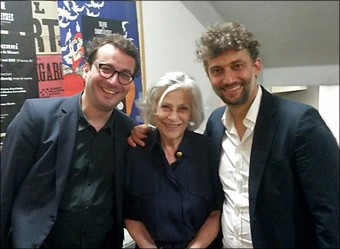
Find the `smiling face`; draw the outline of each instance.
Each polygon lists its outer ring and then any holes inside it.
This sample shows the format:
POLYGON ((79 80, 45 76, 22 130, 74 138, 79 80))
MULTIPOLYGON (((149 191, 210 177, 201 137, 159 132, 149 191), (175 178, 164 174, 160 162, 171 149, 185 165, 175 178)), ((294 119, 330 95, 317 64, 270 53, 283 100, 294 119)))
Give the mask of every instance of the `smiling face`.
POLYGON ((253 62, 247 49, 243 49, 239 51, 235 50, 228 50, 217 57, 208 60, 208 73, 213 89, 217 95, 221 98, 223 102, 230 106, 239 106, 251 101, 254 96, 255 98, 256 86, 256 79, 262 68, 261 61, 258 59, 253 62))
MULTIPOLYGON (((84 75, 86 82, 84 92, 82 98, 82 104, 85 109, 90 109, 97 112, 111 112, 126 96, 130 90, 131 84, 125 85, 120 84, 118 80, 118 73, 115 73, 111 78, 107 79, 102 77, 95 65, 90 65, 87 61, 84 67, 84 75)), ((120 72, 127 72, 133 74, 135 67, 135 61, 136 60, 111 44, 106 44, 98 49, 94 63, 101 63, 106 64, 120 72)))
POLYGON ((192 109, 191 96, 188 90, 181 89, 177 89, 168 93, 164 98, 157 112, 155 117, 156 125, 159 131, 162 140, 165 141, 180 142, 184 135, 186 129, 189 125, 189 122, 191 117, 192 109))

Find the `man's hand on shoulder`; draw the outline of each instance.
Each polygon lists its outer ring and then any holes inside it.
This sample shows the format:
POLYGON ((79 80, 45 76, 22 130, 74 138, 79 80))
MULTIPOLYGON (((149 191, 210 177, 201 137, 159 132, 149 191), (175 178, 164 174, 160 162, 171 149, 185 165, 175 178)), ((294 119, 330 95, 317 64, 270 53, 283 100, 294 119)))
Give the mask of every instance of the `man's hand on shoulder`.
POLYGON ((147 134, 152 131, 153 128, 146 124, 140 124, 142 125, 135 126, 131 131, 131 133, 129 137, 128 138, 128 143, 131 147, 135 147, 138 145, 143 147, 145 146, 145 142, 143 141, 147 138, 147 134))

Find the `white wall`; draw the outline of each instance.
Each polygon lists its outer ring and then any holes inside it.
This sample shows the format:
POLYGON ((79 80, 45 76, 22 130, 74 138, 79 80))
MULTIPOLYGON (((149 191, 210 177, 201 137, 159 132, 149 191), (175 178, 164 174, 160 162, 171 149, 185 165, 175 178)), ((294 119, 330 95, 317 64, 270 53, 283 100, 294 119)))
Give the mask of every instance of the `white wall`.
POLYGON ((274 68, 264 68, 263 75, 263 83, 266 87, 270 86, 307 85, 339 85, 339 65, 320 65, 316 66, 306 66, 296 67, 274 68))
POLYGON ((339 145, 339 85, 328 86, 322 85, 320 86, 319 87, 319 110, 321 115, 333 133, 339 145))
MULTIPOLYGON (((203 94, 204 104, 206 108, 206 119, 213 109, 220 104, 219 98, 214 94, 209 81, 206 75, 202 64, 195 59, 195 43, 198 38, 205 28, 182 3, 181 1, 139 1, 142 12, 142 17, 144 48, 144 56, 145 76, 146 88, 153 83, 163 74, 170 71, 182 71, 194 77, 198 83, 203 94)), ((205 121, 198 130, 202 132, 205 126, 205 121)))
POLYGON ((318 110, 335 137, 339 145, 339 85, 308 85, 305 90, 297 91, 285 92, 273 93, 283 98, 303 103, 308 104, 314 107, 318 110))
MULTIPOLYGON (((144 46, 144 57, 142 60, 144 64, 145 74, 144 80, 146 88, 158 79, 163 73, 171 71, 182 71, 187 73, 194 77, 200 86, 203 95, 206 119, 213 109, 222 104, 218 97, 214 93, 208 79, 200 62, 196 61, 195 54, 196 41, 205 28, 202 22, 202 16, 215 16, 218 21, 218 15, 209 5, 204 2, 202 8, 198 8, 200 12, 193 11, 192 5, 198 4, 193 1, 137 1, 138 5, 138 9, 142 14, 142 18, 140 22, 143 27, 142 37, 144 46), (195 17, 198 16, 199 20, 195 17)), ((267 88, 271 86, 312 85, 339 85, 339 65, 320 65, 318 66, 306 66, 286 68, 265 68, 259 79, 260 83, 267 88)), ((198 130, 202 132, 205 126, 205 121, 198 130)), ((304 99, 300 102, 307 102, 304 99)))

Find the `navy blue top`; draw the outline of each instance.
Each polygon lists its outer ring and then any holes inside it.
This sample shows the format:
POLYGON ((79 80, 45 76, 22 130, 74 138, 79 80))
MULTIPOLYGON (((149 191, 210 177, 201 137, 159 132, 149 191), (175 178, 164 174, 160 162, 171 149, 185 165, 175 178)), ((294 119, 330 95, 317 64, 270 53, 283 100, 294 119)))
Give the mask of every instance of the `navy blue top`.
POLYGON ((188 241, 192 240, 209 215, 214 210, 220 210, 222 203, 220 196, 221 187, 218 176, 218 168, 219 154, 210 138, 191 131, 186 131, 185 135, 181 143, 178 151, 182 152, 182 155, 177 156, 177 161, 171 165, 168 164, 163 150, 160 143, 159 133, 156 129, 153 133, 148 135, 147 145, 144 147, 128 148, 128 161, 126 175, 125 217, 129 219, 142 221, 155 241, 171 242, 188 241))

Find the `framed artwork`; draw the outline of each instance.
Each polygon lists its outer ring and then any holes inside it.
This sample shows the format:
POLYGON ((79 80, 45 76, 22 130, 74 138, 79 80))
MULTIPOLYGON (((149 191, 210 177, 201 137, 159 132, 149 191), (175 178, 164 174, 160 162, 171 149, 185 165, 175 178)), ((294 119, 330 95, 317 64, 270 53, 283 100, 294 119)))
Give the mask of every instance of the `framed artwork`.
MULTIPOLYGON (((60 1, 1 1, 1 145, 7 127, 20 109, 25 99, 32 98, 48 98, 69 96, 82 92, 84 85, 82 74, 84 60, 83 56, 86 42, 96 35, 103 35, 118 32, 132 40, 140 50, 141 62, 143 58, 143 45, 142 22, 140 13, 141 3, 137 1, 82 1, 60 1)), ((143 93, 144 86, 143 81, 144 69, 142 62, 141 75, 136 77, 128 95, 124 101, 117 106, 123 111, 140 123, 141 121, 135 102, 143 93)))
MULTIPOLYGON (((84 63, 83 57, 85 44, 94 36, 99 35, 104 35, 114 33, 120 33, 132 40, 141 52, 139 27, 136 1, 58 1, 58 18, 60 30, 60 43, 62 55, 63 77, 63 82, 64 96, 68 96, 82 91, 84 84, 82 76, 82 71, 84 63)), ((142 77, 137 77, 132 84, 130 91, 125 100, 117 106, 138 122, 140 122, 138 110, 135 105, 135 101, 143 92, 142 77)))

